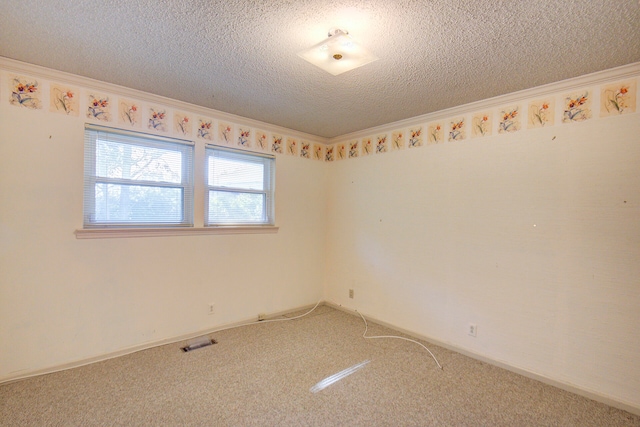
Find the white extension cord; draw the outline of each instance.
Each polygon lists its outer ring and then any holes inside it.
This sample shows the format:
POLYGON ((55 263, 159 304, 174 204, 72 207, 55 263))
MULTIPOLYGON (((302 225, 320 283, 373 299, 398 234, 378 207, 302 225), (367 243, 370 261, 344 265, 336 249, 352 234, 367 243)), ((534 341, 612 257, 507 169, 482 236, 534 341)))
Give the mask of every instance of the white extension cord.
POLYGON ((365 339, 377 339, 386 338, 395 339, 399 339, 411 342, 417 344, 425 349, 431 356, 437 365, 442 371, 442 367, 434 355, 426 346, 419 342, 415 340, 399 336, 366 336, 368 329, 368 324, 366 320, 362 314, 357 310, 355 310, 361 317, 365 324, 365 330, 362 336, 365 339))
MULTIPOLYGON (((434 354, 423 344, 415 340, 399 336, 390 335, 386 336, 366 336, 368 329, 368 324, 364 316, 357 310, 354 311, 362 318, 365 325, 365 330, 362 336, 365 339, 382 339, 386 338, 391 339, 398 339, 408 341, 416 344, 422 347, 429 353, 437 365, 439 369, 443 369, 434 354)), ((313 312, 319 305, 321 301, 321 299, 314 307, 307 312, 301 315, 289 318, 284 318, 260 320, 244 324, 216 330, 210 333, 214 333, 226 330, 259 323, 264 323, 293 320, 301 318, 313 312)))

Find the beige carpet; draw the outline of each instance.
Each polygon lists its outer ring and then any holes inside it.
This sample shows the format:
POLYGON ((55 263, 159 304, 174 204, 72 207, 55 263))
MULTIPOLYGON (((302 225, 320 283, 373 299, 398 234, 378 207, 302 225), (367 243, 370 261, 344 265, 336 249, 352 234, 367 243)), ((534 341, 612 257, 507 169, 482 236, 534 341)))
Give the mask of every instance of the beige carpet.
MULTIPOLYGON (((320 306, 311 315, 291 321, 259 324, 212 334, 218 344, 187 353, 182 352, 179 344, 163 346, 87 366, 0 386, 0 426, 398 426, 640 426, 640 417, 541 383, 427 343, 444 368, 440 370, 425 350, 416 344, 400 340, 363 340, 363 319, 325 306, 320 306), (358 370, 315 394, 309 390, 323 379, 365 361, 370 361, 358 370)), ((370 323, 368 335, 398 334, 389 329, 370 323)))

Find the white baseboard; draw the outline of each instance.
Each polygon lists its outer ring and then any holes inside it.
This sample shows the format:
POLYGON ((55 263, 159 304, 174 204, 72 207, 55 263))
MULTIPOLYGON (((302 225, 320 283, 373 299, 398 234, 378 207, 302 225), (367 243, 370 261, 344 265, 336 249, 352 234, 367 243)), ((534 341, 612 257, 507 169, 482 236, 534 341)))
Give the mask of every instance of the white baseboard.
MULTIPOLYGON (((502 362, 494 360, 487 356, 469 351, 458 347, 396 326, 362 313, 369 322, 375 323, 409 336, 426 341, 472 358, 507 370, 561 389, 640 416, 640 408, 627 402, 620 401, 594 391, 585 389, 572 384, 566 383, 502 362)), ((28 371, 15 375, 0 378, 0 384, 5 384, 40 375, 53 373, 86 365, 118 357, 159 346, 181 342, 219 331, 252 324, 260 322, 256 317, 218 326, 179 336, 129 347, 113 352, 46 368, 28 371)), ((273 318, 313 308, 316 304, 312 304, 292 309, 265 315, 265 319, 273 318)), ((322 304, 359 317, 358 312, 331 301, 324 301, 322 304)))
MULTIPOLYGON (((636 415, 640 415, 640 408, 630 403, 618 400, 591 390, 585 389, 572 384, 559 381, 519 367, 495 360, 487 356, 469 351, 447 343, 419 334, 415 332, 403 329, 396 326, 362 313, 368 322, 372 322, 407 335, 417 339, 423 340, 488 364, 496 366, 521 375, 561 389, 596 401, 631 413, 636 415)), ((333 302, 325 301, 324 304, 331 307, 359 317, 358 312, 333 302)))
MULTIPOLYGON (((164 345, 177 343, 205 335, 211 334, 219 331, 252 324, 259 323, 258 316, 252 318, 213 327, 191 333, 169 338, 145 343, 125 348, 112 352, 78 360, 71 362, 39 369, 21 371, 16 374, 0 377, 0 385, 14 382, 41 375, 62 371, 87 365, 98 362, 107 360, 152 348, 164 345)), ((279 312, 269 313, 264 315, 264 319, 268 319, 283 316, 292 313, 313 308, 317 304, 313 304, 279 312)))

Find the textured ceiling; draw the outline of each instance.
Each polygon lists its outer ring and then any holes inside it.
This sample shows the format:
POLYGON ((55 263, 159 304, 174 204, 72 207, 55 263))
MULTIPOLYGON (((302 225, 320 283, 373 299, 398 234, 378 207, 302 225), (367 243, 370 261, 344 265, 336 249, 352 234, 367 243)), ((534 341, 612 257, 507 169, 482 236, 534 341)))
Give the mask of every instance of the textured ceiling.
POLYGON ((0 3, 0 56, 35 64, 132 88, 325 137, 333 137, 407 118, 609 68, 640 61, 640 2, 636 0, 512 0, 434 0, 430 1, 352 0, 223 0, 5 0, 0 3), (344 28, 381 60, 335 77, 300 59, 295 53, 322 40, 331 27, 344 28))

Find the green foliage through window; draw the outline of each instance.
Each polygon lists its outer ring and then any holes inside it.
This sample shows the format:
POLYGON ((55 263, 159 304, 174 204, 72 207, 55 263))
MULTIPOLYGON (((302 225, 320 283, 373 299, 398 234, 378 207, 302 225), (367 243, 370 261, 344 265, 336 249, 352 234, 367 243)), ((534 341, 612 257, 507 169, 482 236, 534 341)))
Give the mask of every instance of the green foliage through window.
POLYGON ((209 145, 206 150, 207 178, 207 197, 205 225, 228 225, 237 224, 274 225, 274 197, 275 159, 271 156, 234 150, 209 145))
POLYGON ((85 228, 155 226, 193 226, 193 146, 182 141, 113 129, 87 125, 85 129, 85 167, 84 222, 85 228))

